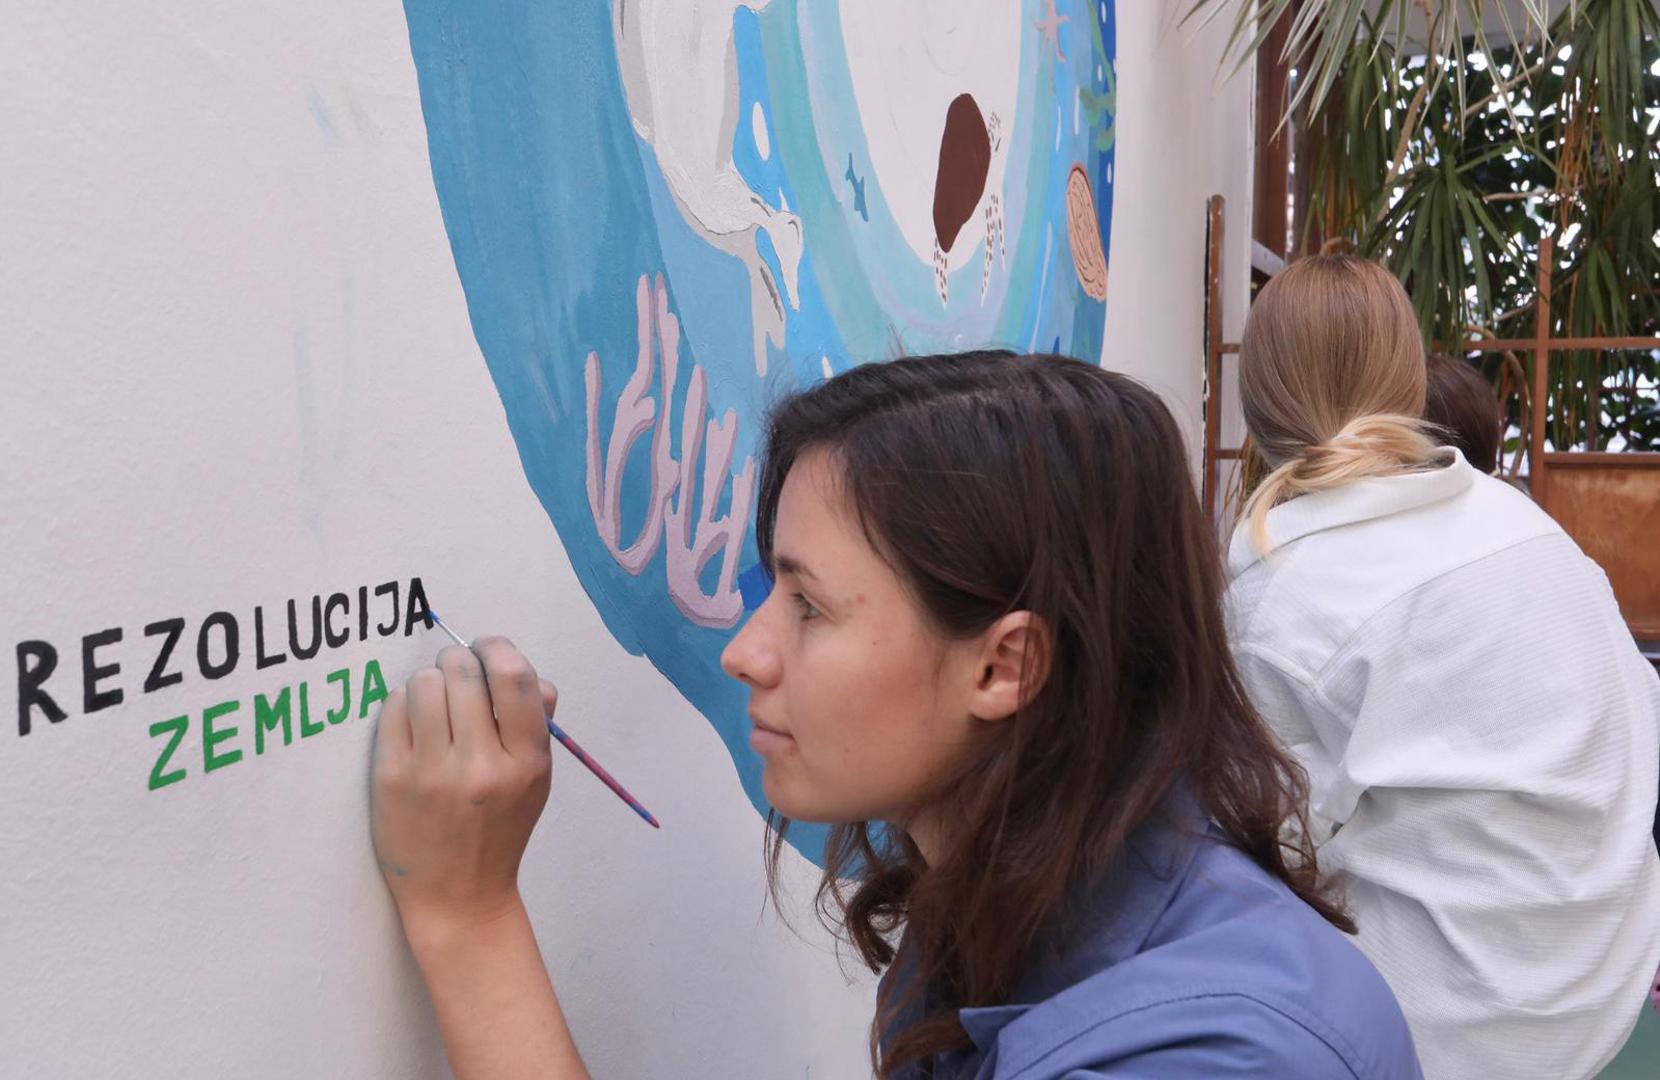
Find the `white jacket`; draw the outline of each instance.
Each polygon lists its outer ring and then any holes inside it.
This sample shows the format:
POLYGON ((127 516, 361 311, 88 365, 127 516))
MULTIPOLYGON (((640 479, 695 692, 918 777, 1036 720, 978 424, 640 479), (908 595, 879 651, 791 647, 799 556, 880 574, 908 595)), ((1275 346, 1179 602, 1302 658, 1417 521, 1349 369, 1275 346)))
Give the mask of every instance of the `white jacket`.
POLYGON ((1660 679, 1634 646, 1604 575, 1525 494, 1473 470, 1452 450, 1445 468, 1364 481, 1282 503, 1267 519, 1276 549, 1261 558, 1242 526, 1229 549, 1228 625, 1238 664, 1253 702, 1310 774, 1312 826, 1322 868, 1335 873, 1359 925, 1358 943, 1391 984, 1410 1023, 1427 1077, 1562 1080, 1592 1076, 1617 1053, 1636 1022, 1660 957, 1660 863, 1652 837, 1660 761, 1660 679))

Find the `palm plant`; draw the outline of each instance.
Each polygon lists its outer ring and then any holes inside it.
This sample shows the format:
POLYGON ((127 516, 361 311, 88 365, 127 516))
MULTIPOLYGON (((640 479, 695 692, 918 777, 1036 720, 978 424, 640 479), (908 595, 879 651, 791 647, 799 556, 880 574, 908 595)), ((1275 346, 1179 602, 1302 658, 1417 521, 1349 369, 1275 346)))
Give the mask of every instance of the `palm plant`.
MULTIPOLYGON (((1660 334, 1660 14, 1651 0, 1577 0, 1553 16, 1542 0, 1194 0, 1189 19, 1232 13, 1231 53, 1240 60, 1262 46, 1277 20, 1290 20, 1285 56, 1296 76, 1286 119, 1298 133, 1301 200, 1295 222, 1301 251, 1339 237, 1390 266, 1409 288, 1427 341, 1450 347, 1473 336, 1522 337, 1535 325, 1539 247, 1547 235, 1554 240, 1549 320, 1555 337, 1632 336, 1660 334)), ((1554 363, 1546 408, 1550 442, 1557 447, 1660 449, 1660 361, 1654 351, 1580 351, 1554 363)), ((1523 360, 1507 354, 1482 354, 1483 370, 1503 388, 1518 432, 1524 427, 1523 360)))

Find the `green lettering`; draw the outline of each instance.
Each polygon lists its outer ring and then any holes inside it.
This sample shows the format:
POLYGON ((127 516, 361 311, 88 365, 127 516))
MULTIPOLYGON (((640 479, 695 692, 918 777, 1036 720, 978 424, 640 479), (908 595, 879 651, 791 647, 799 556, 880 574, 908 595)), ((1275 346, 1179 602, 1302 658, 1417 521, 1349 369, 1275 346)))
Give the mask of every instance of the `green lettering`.
POLYGON ((241 702, 233 700, 215 705, 204 710, 202 717, 204 772, 211 772, 240 761, 243 755, 239 748, 222 753, 214 751, 217 745, 235 736, 239 730, 236 726, 229 726, 215 731, 214 721, 239 709, 241 702))
POLYGON ((278 693, 274 706, 264 694, 255 694, 255 723, 253 727, 256 755, 263 753, 266 731, 275 731, 280 723, 282 735, 282 744, 287 747, 292 741, 290 688, 285 687, 278 693))
POLYGON ((310 718, 308 694, 308 684, 302 681, 299 685, 300 716, 299 721, 300 735, 302 739, 324 732, 326 726, 321 722, 313 723, 310 718))
POLYGON ((359 713, 359 719, 366 718, 371 705, 384 700, 388 695, 386 684, 378 661, 371 658, 364 667, 359 713))
POLYGON ((351 700, 350 693, 350 669, 341 669, 326 675, 326 682, 331 683, 339 682, 341 686, 341 704, 338 710, 329 710, 325 716, 329 725, 336 725, 347 719, 350 713, 351 700))
POLYGON ((148 786, 152 791, 184 779, 187 771, 182 767, 172 772, 164 772, 187 731, 189 716, 179 716, 150 725, 149 730, 150 737, 154 738, 166 732, 172 732, 172 737, 165 746, 157 760, 150 774, 148 786))

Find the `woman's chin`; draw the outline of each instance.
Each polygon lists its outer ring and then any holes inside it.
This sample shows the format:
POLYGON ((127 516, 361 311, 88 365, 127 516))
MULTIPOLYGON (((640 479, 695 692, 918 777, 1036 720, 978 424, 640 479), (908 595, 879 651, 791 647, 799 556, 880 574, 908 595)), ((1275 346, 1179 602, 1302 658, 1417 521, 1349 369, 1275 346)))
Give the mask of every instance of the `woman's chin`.
POLYGON ((792 790, 792 786, 779 778, 777 768, 769 764, 764 767, 762 785, 763 793, 769 805, 780 814, 792 820, 806 823, 815 821, 810 815, 811 807, 810 801, 801 799, 798 793, 792 790))
POLYGON ((769 763, 764 766, 762 789, 768 804, 779 813, 793 821, 805 824, 833 824, 837 822, 825 814, 826 808, 822 801, 811 797, 811 793, 800 790, 800 786, 783 777, 779 768, 769 763))
POLYGON ((791 821, 803 824, 836 826, 874 819, 860 816, 847 808, 819 799, 777 781, 770 769, 763 776, 763 793, 770 807, 791 821))
POLYGON ((794 762, 763 759, 762 791, 767 803, 773 810, 795 822, 830 826, 884 820, 889 815, 871 801, 850 797, 848 792, 821 790, 804 781, 794 762))

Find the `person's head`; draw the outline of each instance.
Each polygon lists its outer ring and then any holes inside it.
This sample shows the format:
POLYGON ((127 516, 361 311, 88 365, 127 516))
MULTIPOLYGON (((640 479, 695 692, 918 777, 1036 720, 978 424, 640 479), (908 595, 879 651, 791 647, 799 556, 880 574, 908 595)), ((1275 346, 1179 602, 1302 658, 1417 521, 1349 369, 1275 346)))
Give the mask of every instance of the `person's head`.
MULTIPOLYGON (((894 959, 888 931, 905 922, 916 970, 942 1007, 892 1041, 883 1067, 968 1043, 954 1009, 1005 1001, 1041 927, 1058 913, 1069 884, 1099 876, 1176 784, 1184 782, 1230 838, 1341 926, 1344 916, 1319 893, 1310 852, 1282 847, 1280 825, 1299 813, 1303 780, 1248 704, 1228 652, 1220 604, 1220 566, 1175 422, 1155 395, 1132 380, 1074 360, 987 352, 913 358, 855 368, 783 403, 772 415, 757 504, 757 544, 775 587, 723 656, 726 671, 749 685, 767 797, 784 817, 834 823, 819 900, 875 971, 894 959), (843 875, 857 878, 850 896, 837 884, 843 875)), ((882 1001, 878 1029, 903 1003, 882 1001)))
POLYGON ((1249 434, 1271 470, 1254 492, 1245 514, 1259 547, 1269 546, 1265 517, 1275 504, 1302 494, 1333 488, 1359 479, 1416 470, 1438 459, 1438 450, 1422 423, 1426 378, 1422 337, 1409 299, 1399 282, 1382 265, 1348 254, 1316 255, 1293 262, 1266 284, 1251 307, 1242 341, 1239 366, 1240 395, 1249 434))
POLYGON ((1449 444, 1457 448, 1472 466, 1484 473, 1493 474, 1498 468, 1504 423, 1504 416, 1493 387, 1473 365, 1461 359, 1440 354, 1430 354, 1426 360, 1427 388, 1424 418, 1444 434, 1449 444))

